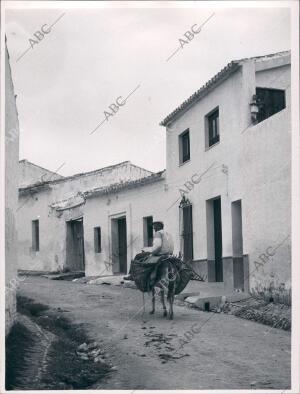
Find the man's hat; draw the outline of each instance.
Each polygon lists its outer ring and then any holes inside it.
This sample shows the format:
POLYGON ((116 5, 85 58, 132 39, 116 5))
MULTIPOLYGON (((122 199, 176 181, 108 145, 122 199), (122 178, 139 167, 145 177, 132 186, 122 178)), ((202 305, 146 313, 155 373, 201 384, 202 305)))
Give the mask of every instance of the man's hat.
POLYGON ((158 225, 163 226, 164 226, 163 222, 161 221, 154 221, 152 224, 152 226, 158 225))

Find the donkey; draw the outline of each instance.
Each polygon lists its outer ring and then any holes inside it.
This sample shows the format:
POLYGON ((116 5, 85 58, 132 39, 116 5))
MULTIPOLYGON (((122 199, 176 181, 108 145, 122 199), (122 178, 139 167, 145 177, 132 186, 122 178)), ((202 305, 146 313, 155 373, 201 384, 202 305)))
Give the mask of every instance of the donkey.
POLYGON ((152 291, 152 309, 150 314, 154 314, 155 310, 155 295, 160 293, 160 296, 163 308, 163 316, 173 320, 173 306, 175 295, 181 292, 192 278, 201 281, 205 280, 193 270, 188 263, 184 263, 180 256, 167 255, 160 260, 153 271, 147 262, 149 254, 141 253, 136 255, 131 265, 130 274, 138 289, 144 293, 147 292, 152 291), (167 300, 169 304, 169 314, 167 311, 165 300, 165 293, 167 293, 167 300))
POLYGON ((178 282, 179 273, 173 264, 167 259, 162 261, 157 269, 157 273, 153 288, 152 289, 152 309, 149 314, 154 314, 155 310, 155 297, 156 293, 160 294, 160 297, 163 308, 163 316, 173 320, 173 308, 174 298, 176 290, 176 285, 178 282), (168 314, 165 302, 165 292, 167 292, 167 300, 169 304, 169 312, 168 314))

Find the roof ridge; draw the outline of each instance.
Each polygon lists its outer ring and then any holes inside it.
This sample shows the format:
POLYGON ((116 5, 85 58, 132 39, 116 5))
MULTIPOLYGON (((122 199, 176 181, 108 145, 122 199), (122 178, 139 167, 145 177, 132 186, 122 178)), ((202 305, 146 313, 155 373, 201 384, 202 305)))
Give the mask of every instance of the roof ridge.
POLYGON ((77 176, 81 176, 94 173, 100 171, 104 171, 109 169, 112 168, 122 165, 126 163, 132 164, 129 159, 125 161, 121 162, 96 169, 92 170, 86 172, 76 173, 72 175, 67 176, 66 178, 76 177, 77 176))
MULTIPOLYGON (((87 176, 92 174, 96 174, 98 172, 106 171, 117 167, 125 164, 129 164, 129 165, 140 169, 150 173, 151 174, 146 176, 153 176, 151 175, 156 174, 152 172, 134 164, 129 160, 121 162, 94 170, 82 173, 72 174, 74 175, 67 176, 57 179, 50 180, 42 182, 40 181, 34 183, 23 187, 20 187, 19 190, 23 190, 30 189, 30 188, 47 184, 59 183, 67 181, 70 179, 79 177, 83 176, 87 176)), ((26 160, 25 158, 21 161, 26 160)), ((138 178, 138 179, 142 179, 143 177, 142 178, 138 178)), ((35 163, 30 163, 33 164, 35 163)))
POLYGON ((154 174, 154 172, 150 170, 146 169, 143 167, 137 165, 130 162, 131 166, 141 169, 148 172, 152 174, 154 174))
POLYGON ((137 184, 138 185, 142 185, 144 180, 150 180, 151 177, 153 181, 157 180, 162 177, 163 173, 166 171, 165 169, 158 172, 153 173, 150 175, 144 177, 132 180, 117 182, 116 183, 105 186, 98 187, 84 191, 80 191, 68 197, 56 201, 51 204, 51 207, 54 207, 55 205, 70 201, 73 199, 80 197, 84 198, 91 195, 95 193, 107 192, 107 193, 116 191, 121 189, 126 188, 126 186, 137 184))
POLYGON ((291 53, 291 50, 284 50, 286 51, 281 51, 269 54, 262 55, 249 57, 247 58, 242 58, 234 61, 238 62, 250 60, 257 59, 272 57, 276 56, 277 55, 286 55, 291 53))

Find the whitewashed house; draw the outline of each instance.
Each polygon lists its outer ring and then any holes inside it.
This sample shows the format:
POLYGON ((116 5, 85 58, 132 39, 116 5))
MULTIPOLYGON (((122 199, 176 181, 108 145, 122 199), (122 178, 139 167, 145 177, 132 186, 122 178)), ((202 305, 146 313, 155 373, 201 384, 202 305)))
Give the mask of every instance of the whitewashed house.
MULTIPOLYGON (((29 174, 28 179, 33 180, 32 175, 36 177, 33 183, 19 188, 19 207, 18 211, 19 229, 19 269, 38 271, 84 271, 89 275, 95 275, 101 272, 126 273, 129 268, 134 246, 138 245, 137 239, 127 251, 126 246, 135 234, 139 226, 136 222, 136 215, 142 214, 146 217, 155 214, 155 200, 153 194, 157 188, 156 184, 160 183, 163 190, 163 173, 156 174, 134 165, 127 161, 97 170, 81 174, 65 177, 57 177, 55 173, 46 173, 47 180, 42 180, 41 176, 45 176, 45 170, 27 161, 21 161, 21 174, 29 174), (116 237, 111 241, 112 233, 116 237)), ((140 223, 143 227, 143 216, 140 223)), ((148 229, 151 225, 148 218, 148 229)), ((22 185, 25 181, 20 179, 22 185)))
POLYGON ((196 270, 206 275, 210 282, 224 282, 225 288, 259 291, 269 287, 289 288, 291 276, 290 270, 291 262, 290 238, 291 224, 291 149, 290 76, 291 63, 290 52, 282 52, 271 55, 233 61, 224 68, 177 108, 161 122, 167 132, 167 151, 166 186, 168 190, 168 205, 167 226, 175 231, 176 249, 182 251, 186 260, 192 260, 196 270), (174 203, 177 196, 181 201, 181 209, 174 203))

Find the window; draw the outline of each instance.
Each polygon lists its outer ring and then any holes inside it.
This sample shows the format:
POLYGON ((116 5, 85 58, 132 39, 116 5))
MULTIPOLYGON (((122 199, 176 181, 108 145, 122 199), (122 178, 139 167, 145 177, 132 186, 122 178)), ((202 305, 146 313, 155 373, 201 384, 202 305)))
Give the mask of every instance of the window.
POLYGON ((153 216, 143 217, 143 224, 144 246, 153 246, 153 226, 152 228, 153 222, 153 216))
POLYGON ((33 220, 32 223, 32 250, 35 251, 39 251, 39 220, 33 220))
POLYGON ((219 132, 219 110, 218 108, 212 112, 208 115, 207 116, 207 120, 208 138, 208 147, 209 147, 220 141, 219 132))
POLYGON ((264 120, 285 108, 285 93, 283 90, 273 89, 260 88, 256 88, 257 103, 259 108, 258 116, 257 117, 257 121, 260 122, 264 120))
POLYGON ((101 253, 101 227, 94 227, 94 249, 95 253, 101 253))
POLYGON ((189 160, 190 160, 190 141, 189 130, 184 131, 179 137, 179 158, 180 164, 182 164, 189 160))

